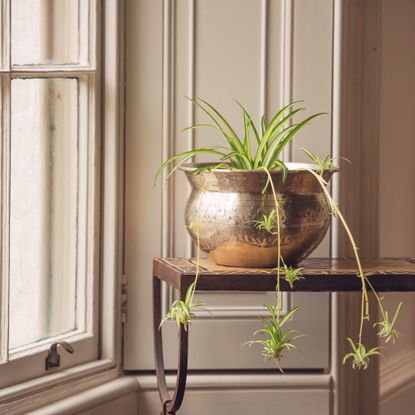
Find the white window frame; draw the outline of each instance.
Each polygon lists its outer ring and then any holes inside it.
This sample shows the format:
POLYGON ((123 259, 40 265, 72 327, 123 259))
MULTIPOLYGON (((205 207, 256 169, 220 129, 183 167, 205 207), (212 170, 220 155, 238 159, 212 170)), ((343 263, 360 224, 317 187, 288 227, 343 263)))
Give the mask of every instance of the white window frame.
MULTIPOLYGON (((120 286, 122 271, 123 169, 124 140, 122 79, 124 75, 123 52, 123 36, 124 2, 115 0, 98 0, 98 16, 103 16, 98 23, 98 32, 103 43, 97 41, 97 50, 102 51, 102 82, 101 97, 102 117, 98 128, 101 132, 102 155, 101 162, 101 222, 100 289, 99 298, 101 306, 99 314, 100 332, 99 357, 94 360, 68 368, 63 365, 63 369, 38 377, 0 390, 0 413, 21 413, 47 404, 117 377, 120 372, 120 345, 121 337, 120 286)), ((48 348, 46 344, 38 360, 43 367, 48 348)), ((0 12, 4 23, 4 14, 10 12, 7 2, 0 12)), ((17 363, 13 370, 22 370, 22 365, 17 363)), ((1 321, 1 330, 5 329, 7 322, 1 321)), ((5 294, 4 285, 1 292, 2 299, 5 294)), ((7 46, 7 42, 2 39, 2 45, 7 46)))

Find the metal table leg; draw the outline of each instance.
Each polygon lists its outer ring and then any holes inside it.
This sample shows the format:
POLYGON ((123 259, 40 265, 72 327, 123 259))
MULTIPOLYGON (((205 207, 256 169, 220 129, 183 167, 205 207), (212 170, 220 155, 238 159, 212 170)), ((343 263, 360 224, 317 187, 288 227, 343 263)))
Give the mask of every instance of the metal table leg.
MULTIPOLYGON (((163 345, 162 332, 159 326, 162 319, 161 310, 162 312, 161 301, 161 282, 157 277, 153 277, 153 320, 155 360, 155 365, 160 398, 163 409, 160 415, 174 414, 178 411, 182 403, 185 394, 188 366, 188 333, 181 325, 179 333, 179 341, 178 364, 176 383, 173 397, 171 398, 167 388, 163 352, 163 345)), ((180 292, 180 298, 184 298, 185 293, 180 292)))

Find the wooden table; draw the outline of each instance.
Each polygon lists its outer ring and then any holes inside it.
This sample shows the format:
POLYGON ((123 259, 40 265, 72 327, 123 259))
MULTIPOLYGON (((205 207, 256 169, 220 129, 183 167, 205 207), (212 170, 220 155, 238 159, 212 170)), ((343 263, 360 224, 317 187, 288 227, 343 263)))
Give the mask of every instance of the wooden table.
MULTIPOLYGON (((159 391, 162 407, 162 415, 175 414, 181 406, 185 394, 188 365, 188 332, 181 327, 179 333, 179 352, 176 385, 173 397, 169 395, 166 382, 163 353, 162 331, 158 328, 162 319, 161 288, 161 280, 178 290, 180 299, 184 299, 187 289, 195 279, 196 267, 194 259, 176 258, 155 258, 153 262, 153 295, 155 364, 159 391)), ((285 280, 281 279, 281 291, 310 292, 322 291, 331 292, 352 292, 361 290, 361 281, 357 274, 356 262, 351 259, 307 259, 300 264, 304 278, 296 282, 293 291, 285 280)), ((253 269, 218 266, 206 260, 201 260, 197 291, 274 291, 276 286, 276 271, 271 269, 253 269)), ((369 280, 377 291, 415 291, 415 258, 378 258, 363 261, 363 268, 369 280)))

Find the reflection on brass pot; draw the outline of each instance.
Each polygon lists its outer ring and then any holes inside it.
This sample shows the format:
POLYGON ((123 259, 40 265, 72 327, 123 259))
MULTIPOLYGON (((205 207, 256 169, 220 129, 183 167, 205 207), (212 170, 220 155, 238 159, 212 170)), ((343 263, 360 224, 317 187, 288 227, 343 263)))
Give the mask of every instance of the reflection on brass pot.
MULTIPOLYGON (((277 263, 277 249, 276 220, 271 231, 257 229, 257 221, 262 219, 263 215, 269 215, 275 206, 270 185, 263 194, 267 179, 267 175, 265 171, 233 170, 216 169, 196 174, 191 174, 200 164, 187 164, 182 167, 191 183, 192 191, 186 206, 185 220, 187 228, 195 243, 197 238, 197 227, 199 228, 200 248, 209 254, 210 259, 221 265, 248 267, 275 267, 277 263)), ((287 178, 283 182, 281 172, 276 171, 271 173, 280 207, 281 221, 281 254, 287 266, 297 264, 309 255, 320 243, 328 230, 330 219, 330 209, 323 192, 315 177, 304 169, 312 169, 315 165, 303 163, 287 163, 289 170, 287 178)), ((323 174, 324 180, 329 180, 333 172, 328 171, 323 174)))

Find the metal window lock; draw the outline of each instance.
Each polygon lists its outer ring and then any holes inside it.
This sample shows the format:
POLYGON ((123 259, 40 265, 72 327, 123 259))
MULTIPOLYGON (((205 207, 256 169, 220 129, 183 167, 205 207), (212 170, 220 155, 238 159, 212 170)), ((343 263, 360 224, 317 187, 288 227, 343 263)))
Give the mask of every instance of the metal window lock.
POLYGON ((59 341, 61 342, 56 342, 51 345, 47 356, 45 360, 45 368, 46 370, 50 370, 54 368, 60 367, 60 356, 57 349, 59 345, 63 347, 67 352, 72 354, 75 351, 73 347, 69 343, 64 341, 59 341))

